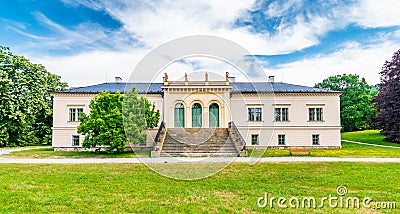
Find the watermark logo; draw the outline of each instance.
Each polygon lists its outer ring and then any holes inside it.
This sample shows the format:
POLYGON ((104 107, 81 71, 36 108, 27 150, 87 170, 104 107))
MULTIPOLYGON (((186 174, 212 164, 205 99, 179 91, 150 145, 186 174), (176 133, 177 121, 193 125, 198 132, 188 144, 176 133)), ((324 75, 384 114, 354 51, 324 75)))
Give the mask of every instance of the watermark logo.
POLYGON ((344 186, 338 186, 337 189, 337 193, 339 196, 343 196, 347 194, 348 192, 347 188, 344 186))
POLYGON ((262 196, 257 199, 257 203, 258 207, 263 208, 279 208, 283 209, 292 208, 296 209, 303 208, 310 208, 314 209, 327 207, 332 208, 359 209, 363 208, 370 209, 396 209, 396 202, 375 202, 372 198, 368 197, 361 198, 356 196, 351 197, 346 195, 348 194, 348 189, 344 186, 338 186, 336 190, 338 196, 329 194, 328 196, 324 197, 318 198, 311 196, 305 196, 301 197, 293 196, 289 198, 283 197, 276 197, 271 195, 266 192, 262 196))

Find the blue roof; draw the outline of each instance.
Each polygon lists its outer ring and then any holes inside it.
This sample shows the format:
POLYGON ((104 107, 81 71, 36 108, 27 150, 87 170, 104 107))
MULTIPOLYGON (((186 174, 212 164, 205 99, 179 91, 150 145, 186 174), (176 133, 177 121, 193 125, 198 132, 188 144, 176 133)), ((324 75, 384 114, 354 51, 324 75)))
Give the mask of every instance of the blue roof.
MULTIPOLYGON (((334 90, 316 88, 285 83, 279 82, 235 82, 230 84, 232 87, 232 93, 294 93, 334 93, 339 91, 332 91, 334 90)), ((117 83, 104 83, 90 86, 82 87, 72 88, 58 92, 59 93, 98 93, 102 91, 107 91, 111 93, 119 92, 124 93, 128 90, 135 86, 138 93, 158 94, 163 94, 162 86, 164 86, 163 83, 117 83)))

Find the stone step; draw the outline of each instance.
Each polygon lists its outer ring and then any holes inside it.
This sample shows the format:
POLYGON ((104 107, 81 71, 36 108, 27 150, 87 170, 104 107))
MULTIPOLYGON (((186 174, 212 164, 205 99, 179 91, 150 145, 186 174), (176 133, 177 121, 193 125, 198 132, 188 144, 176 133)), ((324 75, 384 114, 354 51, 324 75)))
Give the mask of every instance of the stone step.
POLYGON ((168 156, 179 157, 179 156, 186 157, 191 157, 210 156, 214 156, 233 157, 238 156, 239 153, 236 148, 235 144, 232 140, 229 135, 229 130, 225 128, 171 128, 167 130, 163 146, 161 150, 161 156, 168 157, 168 156))
POLYGON ((231 153, 211 153, 207 152, 199 153, 167 153, 161 152, 160 156, 163 157, 237 157, 238 155, 238 153, 237 152, 231 153))

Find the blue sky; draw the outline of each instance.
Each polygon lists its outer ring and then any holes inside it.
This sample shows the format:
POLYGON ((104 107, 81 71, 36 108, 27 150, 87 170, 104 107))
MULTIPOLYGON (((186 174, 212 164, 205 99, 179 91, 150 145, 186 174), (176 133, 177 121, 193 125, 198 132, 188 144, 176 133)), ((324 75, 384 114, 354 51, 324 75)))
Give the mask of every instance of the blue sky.
MULTIPOLYGON (((400 6, 400 0, 358 0, 330 1, 270 0, 260 1, 236 0, 167 1, 95 0, 3 0, 0 6, 0 45, 10 47, 14 53, 26 56, 34 62, 44 64, 51 72, 61 75, 63 80, 68 82, 71 87, 103 82, 117 76, 121 76, 126 80, 140 59, 153 48, 166 42, 180 37, 199 34, 223 37, 239 44, 255 55, 262 64, 267 75, 275 75, 277 81, 281 81, 311 86, 330 75, 354 73, 366 78, 371 85, 379 82, 379 71, 385 60, 389 60, 393 53, 400 48, 400 14, 397 10, 400 6)), ((202 62, 196 59, 194 63, 175 65, 170 69, 195 71, 202 62)), ((222 68, 216 65, 215 69, 222 68)))

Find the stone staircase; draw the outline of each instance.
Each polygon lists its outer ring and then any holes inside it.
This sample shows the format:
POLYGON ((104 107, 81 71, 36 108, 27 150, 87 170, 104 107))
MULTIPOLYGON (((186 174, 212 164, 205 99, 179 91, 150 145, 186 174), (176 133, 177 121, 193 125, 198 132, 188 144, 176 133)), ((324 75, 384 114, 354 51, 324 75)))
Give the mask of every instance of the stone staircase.
POLYGON ((205 156, 220 157, 235 157, 239 155, 236 144, 232 140, 229 133, 229 129, 225 128, 169 128, 166 133, 160 155, 162 157, 201 157, 205 156))

